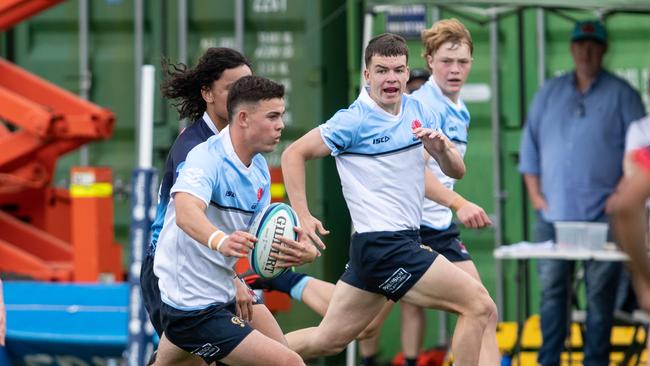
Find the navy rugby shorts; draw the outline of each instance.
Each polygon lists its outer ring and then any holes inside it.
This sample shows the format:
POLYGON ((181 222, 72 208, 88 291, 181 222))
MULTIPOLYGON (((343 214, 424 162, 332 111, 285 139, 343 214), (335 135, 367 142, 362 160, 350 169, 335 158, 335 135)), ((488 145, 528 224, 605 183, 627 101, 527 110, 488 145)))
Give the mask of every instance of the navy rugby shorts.
POLYGON ((425 226, 421 226, 420 233, 422 243, 430 247, 435 251, 442 255, 451 262, 457 262, 471 260, 471 257, 460 238, 460 233, 458 228, 453 222, 448 229, 442 230, 438 230, 425 226))
POLYGON ((140 281, 144 306, 149 316, 151 322, 155 330, 159 337, 163 334, 163 327, 161 321, 161 307, 162 303, 161 299, 160 290, 158 284, 158 279, 155 275, 153 270, 154 262, 154 254, 147 251, 143 259, 141 268, 140 281))
POLYGON ((216 304, 204 309, 187 311, 174 308, 163 302, 161 306, 162 321, 166 336, 172 343, 186 351, 202 358, 208 365, 225 357, 241 343, 253 330, 249 324, 237 316, 234 301, 226 304, 216 304))
POLYGON ((349 260, 345 271, 340 278, 343 282, 363 290, 381 294, 393 301, 397 301, 418 281, 431 265, 438 254, 429 247, 420 243, 419 230, 392 231, 360 233, 353 233, 350 247, 349 260))

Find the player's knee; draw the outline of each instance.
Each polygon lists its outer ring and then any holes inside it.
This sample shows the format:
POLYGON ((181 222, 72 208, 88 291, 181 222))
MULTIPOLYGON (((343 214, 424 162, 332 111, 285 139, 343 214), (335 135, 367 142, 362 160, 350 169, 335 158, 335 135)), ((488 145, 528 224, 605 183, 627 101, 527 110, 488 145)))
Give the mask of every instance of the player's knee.
POLYGON ((282 365, 291 366, 305 366, 305 364, 301 357, 296 353, 292 351, 292 352, 286 354, 286 355, 283 360, 280 364, 282 365))
POLYGON ((361 332, 357 337, 358 340, 363 340, 376 337, 379 333, 381 326, 379 325, 371 324, 361 332))
POLYGON ((480 313, 484 319, 487 325, 491 320, 495 320, 498 312, 496 305, 485 289, 484 290, 484 294, 480 298, 480 303, 481 311, 480 313))
POLYGON ((491 326, 497 327, 496 326, 498 322, 498 309, 496 305, 493 300, 489 297, 490 303, 490 315, 488 320, 488 324, 491 326))
POLYGON ((476 296, 473 297, 469 308, 469 315, 477 318, 484 324, 488 324, 491 320, 496 319, 497 315, 497 308, 494 302, 487 291, 484 286, 478 284, 476 291, 476 296))
POLYGON ((330 346, 330 348, 326 353, 327 356, 335 355, 339 354, 345 350, 348 344, 349 343, 336 342, 330 346))
POLYGON ((353 339, 352 337, 348 339, 347 335, 340 334, 342 335, 333 335, 330 337, 326 337, 322 340, 326 343, 324 343, 323 348, 327 356, 334 355, 341 353, 353 339))

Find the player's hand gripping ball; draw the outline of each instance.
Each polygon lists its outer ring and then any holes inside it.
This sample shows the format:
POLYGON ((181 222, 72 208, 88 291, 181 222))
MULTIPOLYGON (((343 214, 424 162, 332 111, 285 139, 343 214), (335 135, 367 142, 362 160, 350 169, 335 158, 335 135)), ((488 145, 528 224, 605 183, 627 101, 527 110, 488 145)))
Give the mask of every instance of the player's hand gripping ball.
POLYGON ((294 230, 294 227, 300 227, 296 213, 289 205, 282 203, 274 203, 259 211, 254 218, 250 226, 248 231, 258 239, 254 247, 249 253, 249 263, 254 272, 266 279, 274 278, 288 269, 275 267, 277 260, 271 256, 271 253, 278 254, 278 250, 272 248, 272 243, 283 245, 278 237, 286 237, 297 241, 297 234, 294 230))

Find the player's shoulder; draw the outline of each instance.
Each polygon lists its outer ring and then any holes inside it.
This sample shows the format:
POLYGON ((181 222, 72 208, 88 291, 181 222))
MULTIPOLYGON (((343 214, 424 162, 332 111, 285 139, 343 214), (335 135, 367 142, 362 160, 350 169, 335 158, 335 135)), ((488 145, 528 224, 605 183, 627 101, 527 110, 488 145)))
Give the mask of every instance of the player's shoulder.
POLYGON ((202 142, 191 148, 187 156, 187 159, 194 159, 195 163, 204 164, 220 164, 224 155, 223 138, 221 134, 217 135, 214 135, 202 142))
POLYGON ((202 143, 214 135, 205 124, 202 119, 199 119, 183 130, 172 145, 170 152, 174 159, 180 161, 184 160, 187 155, 193 148, 202 143))
POLYGON ((650 114, 647 115, 635 121, 630 125, 629 129, 634 129, 640 131, 650 131, 650 114))
POLYGON ((423 84, 420 88, 411 93, 411 96, 429 108, 436 110, 441 110, 445 108, 445 104, 443 100, 441 92, 438 87, 434 85, 432 80, 428 80, 427 82, 423 84))
POLYGON ((404 101, 404 106, 407 108, 423 109, 427 109, 427 103, 426 102, 433 98, 427 98, 423 95, 421 93, 419 97, 414 94, 405 94, 403 95, 404 101))
MULTIPOLYGON (((627 132, 627 140, 647 140, 650 135, 650 115, 646 115, 646 116, 638 120, 632 122, 629 126, 627 132)), ((649 145, 650 141, 644 141, 644 145, 649 145)))
POLYGON ((330 122, 342 124, 348 127, 355 126, 362 123, 369 112, 369 107, 365 105, 358 100, 355 100, 348 108, 340 109, 327 121, 330 122))
POLYGON ((422 118, 429 119, 438 120, 441 112, 440 110, 432 108, 432 107, 426 104, 421 100, 411 95, 405 94, 403 96, 404 100, 403 105, 404 111, 403 115, 407 118, 411 118, 410 114, 414 114, 422 118))

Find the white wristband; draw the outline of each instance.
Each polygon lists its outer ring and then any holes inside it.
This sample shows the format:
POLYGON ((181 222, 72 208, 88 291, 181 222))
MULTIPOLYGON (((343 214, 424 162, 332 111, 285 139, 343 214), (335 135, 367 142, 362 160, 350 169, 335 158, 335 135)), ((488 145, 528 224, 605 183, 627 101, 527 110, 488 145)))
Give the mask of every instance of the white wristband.
POLYGON ((214 248, 212 245, 212 241, 213 243, 214 238, 220 234, 224 234, 222 231, 218 230, 214 231, 209 237, 208 242, 207 240, 207 245, 210 249, 215 250, 219 250, 214 248))
POLYGON ((230 235, 224 235, 219 241, 216 247, 216 251, 219 252, 222 245, 229 236, 230 235))

